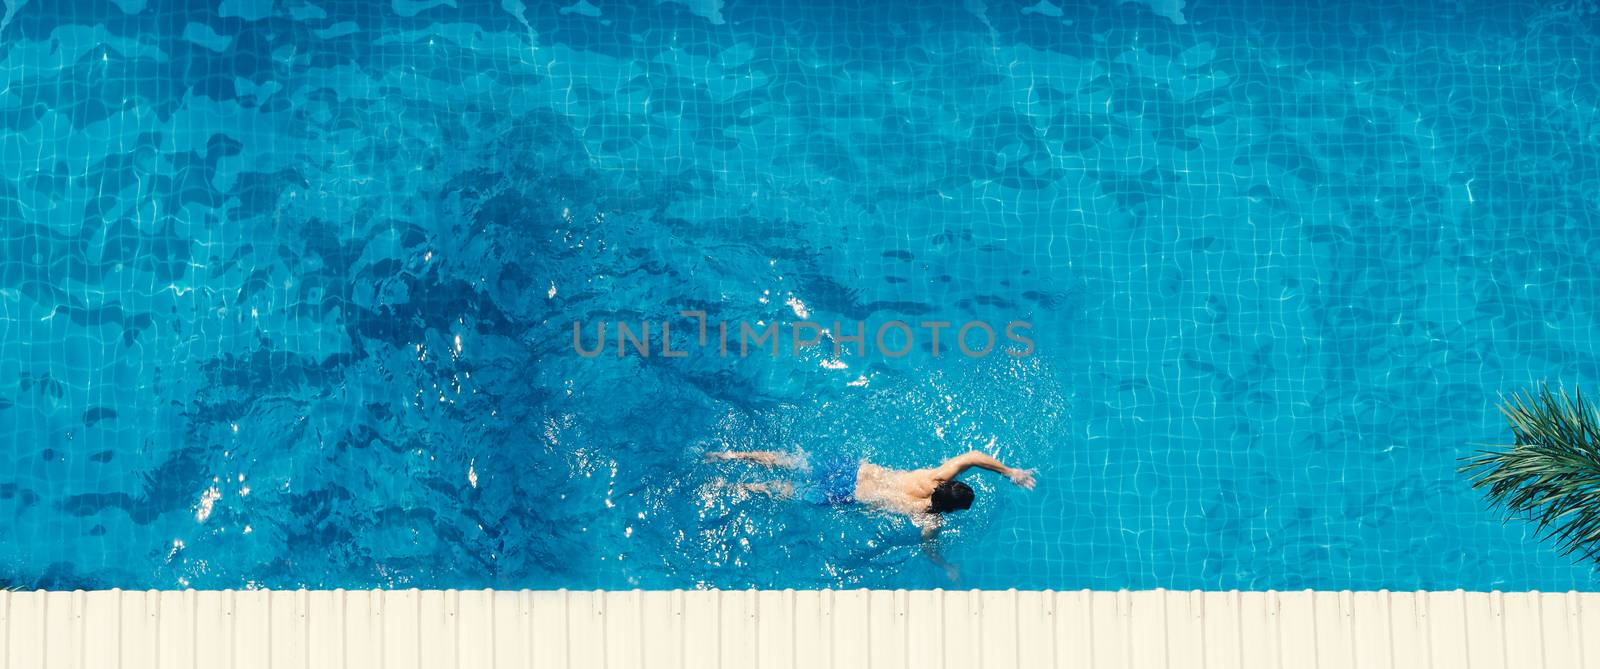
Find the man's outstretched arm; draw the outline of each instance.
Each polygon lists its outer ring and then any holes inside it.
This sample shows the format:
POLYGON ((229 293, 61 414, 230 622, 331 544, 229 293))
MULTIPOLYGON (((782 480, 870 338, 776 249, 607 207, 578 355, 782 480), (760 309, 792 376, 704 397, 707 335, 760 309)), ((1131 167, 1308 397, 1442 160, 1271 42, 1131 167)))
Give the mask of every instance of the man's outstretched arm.
POLYGON ((935 470, 934 477, 944 480, 952 480, 971 467, 977 467, 998 473, 1005 476, 1018 486, 1032 490, 1036 483, 1033 470, 1025 470, 1009 467, 992 457, 980 451, 974 450, 948 460, 935 470))

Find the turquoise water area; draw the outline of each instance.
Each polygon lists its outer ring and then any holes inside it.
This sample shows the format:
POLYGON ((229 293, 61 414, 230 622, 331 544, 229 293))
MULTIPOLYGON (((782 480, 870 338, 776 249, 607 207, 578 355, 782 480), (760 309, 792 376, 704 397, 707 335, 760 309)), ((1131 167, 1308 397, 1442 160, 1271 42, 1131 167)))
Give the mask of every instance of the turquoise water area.
POLYGON ((1326 3, 1291 1, 628 2, 223 0, 205 3, 6 1, 0 28, 0 578, 50 587, 780 587, 1593 589, 1596 574, 1486 506, 1453 469, 1474 444, 1507 439, 1496 398, 1539 382, 1600 384, 1600 44, 1595 3, 1326 3), (976 474, 977 506, 951 520, 944 551, 962 569, 958 583, 923 558, 908 524, 852 510, 729 495, 728 485, 766 479, 753 468, 701 462, 708 449, 775 448, 919 467, 975 447, 1039 472, 1034 492, 976 474), (935 354, 920 331, 908 355, 712 355, 678 311, 702 311, 714 323, 1031 322, 1030 356, 935 354), (576 354, 572 325, 662 322, 685 357, 576 354))

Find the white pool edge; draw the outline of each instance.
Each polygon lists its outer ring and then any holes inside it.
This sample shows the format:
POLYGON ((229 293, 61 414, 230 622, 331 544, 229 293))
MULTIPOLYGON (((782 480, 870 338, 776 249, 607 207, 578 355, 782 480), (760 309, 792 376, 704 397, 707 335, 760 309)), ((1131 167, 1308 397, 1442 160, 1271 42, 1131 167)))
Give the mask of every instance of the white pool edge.
POLYGON ((1579 668, 1600 666, 1600 593, 1320 591, 866 591, 493 591, 381 590, 369 591, 134 591, 0 592, 0 668, 102 668, 343 667, 497 669, 515 667, 680 667, 685 669, 766 667, 961 668, 1047 667, 1146 668, 1302 667, 1579 668))

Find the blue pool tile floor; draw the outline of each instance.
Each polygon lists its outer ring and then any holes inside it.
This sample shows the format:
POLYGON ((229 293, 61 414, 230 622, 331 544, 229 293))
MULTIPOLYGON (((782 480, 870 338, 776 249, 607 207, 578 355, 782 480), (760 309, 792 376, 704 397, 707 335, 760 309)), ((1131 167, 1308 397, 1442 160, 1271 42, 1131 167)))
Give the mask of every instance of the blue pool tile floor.
POLYGON ((1594 2, 1413 3, 1193 2, 533 2, 225 0, 219 3, 5 1, 0 52, 0 579, 54 587, 951 587, 945 574, 920 556, 915 529, 891 518, 725 494, 757 472, 701 462, 708 449, 773 447, 919 467, 975 447, 1040 473, 1034 492, 976 475, 979 504, 950 523, 944 552, 962 568, 958 588, 1594 589, 1595 573, 1484 504, 1455 470, 1459 457, 1508 437, 1496 400, 1537 383, 1600 384, 1600 78, 1600 12, 1594 2), (921 340, 906 357, 834 355, 826 346, 774 356, 579 357, 571 325, 675 320, 674 342, 693 338, 682 309, 732 323, 1031 322, 1032 355, 937 355, 921 340))

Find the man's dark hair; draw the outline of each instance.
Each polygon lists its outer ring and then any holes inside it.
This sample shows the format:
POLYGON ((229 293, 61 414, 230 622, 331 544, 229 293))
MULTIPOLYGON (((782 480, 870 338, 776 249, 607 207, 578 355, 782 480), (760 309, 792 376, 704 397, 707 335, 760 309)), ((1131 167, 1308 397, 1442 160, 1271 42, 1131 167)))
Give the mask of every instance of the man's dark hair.
POLYGON ((944 513, 971 508, 975 495, 973 489, 967 485, 958 481, 948 480, 939 484, 932 493, 930 511, 934 513, 944 513))

